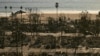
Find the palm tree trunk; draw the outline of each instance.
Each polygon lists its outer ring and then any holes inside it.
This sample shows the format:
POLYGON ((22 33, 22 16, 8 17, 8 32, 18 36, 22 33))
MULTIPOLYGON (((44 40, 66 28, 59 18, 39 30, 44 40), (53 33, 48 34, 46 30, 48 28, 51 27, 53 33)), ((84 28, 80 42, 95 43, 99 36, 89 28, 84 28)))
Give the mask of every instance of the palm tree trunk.
POLYGON ((74 56, 76 56, 76 54, 77 48, 75 48, 74 56))

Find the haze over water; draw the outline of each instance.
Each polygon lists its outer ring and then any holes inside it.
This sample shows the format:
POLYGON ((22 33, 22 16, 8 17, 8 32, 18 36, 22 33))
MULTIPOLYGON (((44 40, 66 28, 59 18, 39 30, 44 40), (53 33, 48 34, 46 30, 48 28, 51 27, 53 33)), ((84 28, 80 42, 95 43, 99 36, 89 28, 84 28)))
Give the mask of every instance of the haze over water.
MULTIPOLYGON (((36 10, 37 7, 39 11, 44 10, 48 10, 48 11, 52 10, 56 10, 55 7, 55 3, 58 2, 59 4, 59 10, 78 10, 76 11, 88 10, 99 11, 100 9, 100 0, 0 0, 0 12, 5 12, 4 6, 5 7, 6 6, 10 7, 8 6, 17 7, 23 6, 24 8, 29 7, 33 7, 33 10, 36 10)), ((20 10, 20 8, 14 8, 11 10, 15 11, 20 10)), ((10 9, 6 9, 9 11, 10 11, 10 9)))

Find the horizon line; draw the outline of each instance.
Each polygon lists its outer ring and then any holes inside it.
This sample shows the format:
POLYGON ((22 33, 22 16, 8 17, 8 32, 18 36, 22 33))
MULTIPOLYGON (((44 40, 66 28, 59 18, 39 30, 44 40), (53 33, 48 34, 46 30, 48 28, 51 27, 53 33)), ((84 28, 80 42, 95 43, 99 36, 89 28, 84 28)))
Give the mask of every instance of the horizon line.
MULTIPOLYGON (((60 14, 64 14, 62 13, 67 14, 78 14, 82 13, 82 11, 82 10, 59 10, 58 13, 60 14)), ((58 12, 55 10, 40 10, 42 11, 37 11, 37 13, 42 14, 56 14, 58 12)), ((84 11, 86 11, 90 14, 98 14, 100 10, 83 10, 84 11)), ((0 12, 0 16, 6 16, 6 12, 0 12)), ((7 16, 10 16, 11 12, 7 12, 7 16)), ((30 13, 24 10, 22 11, 25 11, 26 13, 30 13)), ((34 13, 33 11, 32 13, 34 13)), ((16 12, 17 12, 17 11, 16 10, 16 12)), ((36 13, 36 12, 35 11, 35 13, 36 13)))

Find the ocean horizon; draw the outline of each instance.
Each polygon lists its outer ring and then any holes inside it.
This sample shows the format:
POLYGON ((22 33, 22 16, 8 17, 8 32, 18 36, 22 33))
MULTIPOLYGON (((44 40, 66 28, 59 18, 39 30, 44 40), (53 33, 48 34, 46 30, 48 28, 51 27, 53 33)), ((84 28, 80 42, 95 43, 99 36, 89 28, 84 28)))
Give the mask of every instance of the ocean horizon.
POLYGON ((75 13, 73 14, 80 13, 83 11, 87 11, 91 14, 97 14, 100 10, 100 0, 41 0, 43 1, 39 0, 0 0, 0 16, 2 16, 6 15, 6 11, 8 16, 9 15, 10 15, 11 12, 15 12, 20 10, 20 6, 21 6, 24 8, 21 10, 29 12, 28 8, 29 9, 32 9, 32 12, 43 13, 56 13, 55 3, 58 2, 59 4, 58 11, 59 15, 61 13, 70 13, 68 14, 73 13, 71 14, 75 13), (5 9, 5 6, 7 6, 7 9, 5 9), (10 9, 10 6, 12 6, 12 9, 10 9))
MULTIPOLYGON (((79 11, 79 10, 58 10, 58 13, 60 15, 60 14, 81 14, 82 12, 81 10, 79 11)), ((57 12, 55 10, 43 10, 43 11, 39 11, 37 12, 38 14, 56 14, 57 12)), ((5 16, 8 16, 8 17, 11 15, 11 11, 8 11, 8 12, 0 12, 0 17, 5 17, 5 16)), ((95 14, 95 15, 99 13, 99 10, 95 10, 95 11, 94 10, 86 10, 86 12, 88 12, 88 14, 95 14)), ((28 13, 29 14, 30 12, 25 11, 26 13, 25 14, 27 14, 28 13)), ((33 11, 33 12, 30 13, 37 13, 33 11)), ((85 11, 85 10, 84 10, 85 11)), ((16 11, 17 12, 17 11, 16 11)), ((14 13, 15 13, 15 12, 14 13)))

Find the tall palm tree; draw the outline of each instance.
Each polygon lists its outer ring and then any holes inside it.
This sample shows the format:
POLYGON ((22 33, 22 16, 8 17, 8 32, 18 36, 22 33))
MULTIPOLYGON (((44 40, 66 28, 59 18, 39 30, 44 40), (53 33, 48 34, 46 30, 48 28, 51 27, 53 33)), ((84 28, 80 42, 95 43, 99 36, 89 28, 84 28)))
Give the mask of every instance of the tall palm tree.
POLYGON ((30 17, 29 20, 32 25, 32 20, 31 22, 32 16, 31 17, 32 13, 32 8, 30 8, 28 9, 30 13, 30 17))
MULTIPOLYGON (((56 13, 56 20, 58 20, 58 11, 59 3, 57 2, 55 3, 56 13)), ((58 26, 58 21, 57 24, 58 26)), ((57 37, 56 40, 57 42, 57 37)), ((56 52, 56 47, 55 50, 56 52)), ((57 46, 57 43, 56 44, 57 46)))
POLYGON ((65 28, 64 27, 66 22, 64 22, 66 18, 64 15, 62 16, 60 16, 58 22, 58 28, 61 34, 60 36, 60 40, 59 43, 61 43, 61 38, 63 34, 63 32, 65 28))
MULTIPOLYGON (((77 40, 77 39, 73 42, 76 43, 73 45, 75 45, 74 50, 75 48, 74 56, 76 56, 76 53, 78 46, 76 45, 75 44, 79 44, 83 43, 87 44, 86 39, 86 35, 89 33, 86 31, 89 31, 88 28, 89 28, 89 24, 88 19, 89 19, 89 15, 87 11, 82 11, 81 15, 80 16, 81 18, 78 24, 80 24, 78 26, 80 27, 78 29, 80 30, 76 32, 78 33, 82 33, 84 36, 83 35, 84 39, 82 40, 83 41, 79 43, 75 41, 77 40)), ((88 47, 87 45, 86 47, 88 47)))
POLYGON ((21 22, 23 22, 22 15, 22 11, 23 7, 21 6, 20 5, 21 17, 21 22))
POLYGON ((10 9, 12 13, 12 6, 10 6, 10 9))
POLYGON ((7 18, 7 6, 5 6, 6 16, 7 18))
POLYGON ((12 14, 13 14, 12 10, 12 6, 9 7, 11 12, 11 17, 12 17, 11 20, 13 20, 13 15, 12 14))
MULTIPOLYGON (((5 8, 6 17, 7 19, 7 6, 3 7, 5 8)), ((3 41, 4 41, 3 45, 5 46, 4 42, 5 44, 5 37, 3 37, 3 41)), ((1 26, 1 29, 4 33, 4 29, 3 31, 1 26)))
POLYGON ((89 17, 88 12, 82 12, 81 17, 79 24, 80 32, 85 35, 87 35, 87 33, 89 26, 89 22, 88 21, 89 17), (84 22, 85 22, 85 23, 84 24, 84 22))
POLYGON ((100 11, 96 17, 95 24, 94 29, 95 27, 95 36, 98 37, 99 37, 100 29, 100 11))
POLYGON ((19 51, 18 47, 21 47, 21 50, 20 48, 22 55, 23 53, 23 47, 22 49, 23 43, 26 44, 27 44, 26 40, 30 39, 28 38, 27 38, 25 34, 24 34, 19 30, 14 31, 12 32, 13 42, 14 43, 13 46, 15 43, 16 47, 16 51, 18 56, 19 54, 18 55, 19 51))
POLYGON ((5 36, 4 38, 5 34, 5 33, 2 29, 2 27, 0 27, 0 48, 4 48, 5 46, 5 36))
MULTIPOLYGON (((22 52, 23 54, 23 47, 21 43, 21 54, 22 52)), ((23 23, 22 15, 22 11, 21 13, 21 22, 23 23)), ((23 8, 24 7, 20 6, 20 10, 21 12, 23 8)), ((20 37, 21 42, 22 44, 23 42, 22 37, 20 37)), ((22 31, 21 32, 22 34, 22 31)))
POLYGON ((59 3, 57 1, 55 4, 56 10, 56 15, 58 19, 58 11, 59 3))
MULTIPOLYGON (((13 17, 12 6, 8 7, 10 8, 11 14, 11 22, 13 21, 13 17)), ((12 25, 13 23, 10 24, 12 25)))
POLYGON ((19 50, 18 45, 19 47, 19 41, 17 40, 21 40, 21 38, 19 34, 19 22, 17 18, 15 18, 12 23, 13 27, 12 25, 13 29, 12 34, 13 39, 15 39, 15 41, 14 41, 16 44, 16 50, 17 56, 19 56, 19 50))

